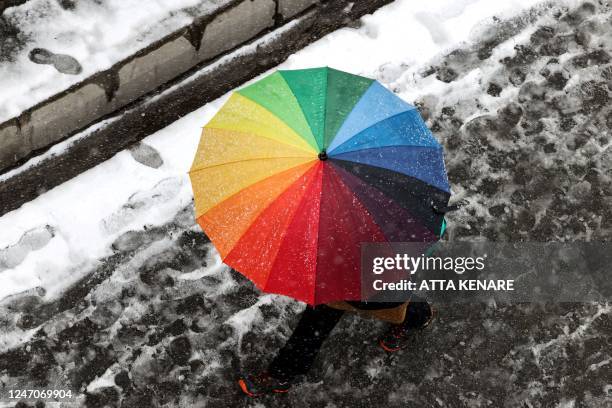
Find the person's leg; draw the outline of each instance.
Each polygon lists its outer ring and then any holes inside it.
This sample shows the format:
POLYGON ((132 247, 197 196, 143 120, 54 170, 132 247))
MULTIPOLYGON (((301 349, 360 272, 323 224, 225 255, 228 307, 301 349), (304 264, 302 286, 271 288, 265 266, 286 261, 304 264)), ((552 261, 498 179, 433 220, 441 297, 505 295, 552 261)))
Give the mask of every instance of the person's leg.
POLYGON ((253 397, 271 393, 280 393, 287 392, 291 385, 292 380, 297 376, 307 373, 315 359, 316 355, 322 344, 342 316, 344 312, 324 305, 315 307, 307 306, 290 338, 285 345, 279 352, 266 371, 256 374, 249 374, 241 376, 238 381, 240 387, 245 394, 253 397))
POLYGON ((434 318, 434 310, 428 302, 424 299, 413 297, 407 307, 405 319, 402 324, 393 325, 379 341, 380 346, 386 351, 391 352, 395 352, 407 347, 410 341, 411 334, 428 326, 434 318))
POLYGON ((342 316, 344 312, 324 305, 320 305, 316 307, 307 306, 301 318, 292 335, 285 345, 279 352, 276 357, 269 366, 268 371, 270 375, 283 381, 290 381, 297 376, 306 374, 311 367, 318 351, 323 343, 342 316))
MULTIPOLYGON (((431 305, 423 298, 413 295, 406 309, 406 315, 403 322, 399 325, 407 329, 419 328, 425 325, 430 320, 432 313, 431 305)), ((406 303, 404 302, 365 302, 349 301, 348 303, 358 309, 363 310, 375 310, 395 308, 406 303)))
POLYGON ((407 330, 424 327, 432 318, 433 312, 431 305, 424 299, 416 298, 411 300, 406 310, 406 315, 404 321, 401 325, 407 330))

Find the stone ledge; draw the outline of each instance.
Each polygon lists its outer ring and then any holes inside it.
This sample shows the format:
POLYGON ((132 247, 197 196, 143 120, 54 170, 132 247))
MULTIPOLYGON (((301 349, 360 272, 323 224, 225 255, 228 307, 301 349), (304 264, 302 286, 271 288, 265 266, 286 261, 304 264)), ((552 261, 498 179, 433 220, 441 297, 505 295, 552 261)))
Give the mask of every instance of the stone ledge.
POLYGON ((309 7, 315 4, 319 0, 278 0, 278 11, 282 18, 286 20, 292 18, 297 14, 303 11, 309 7))
MULTIPOLYGON (((117 153, 153 133, 169 125, 179 118, 230 91, 245 82, 283 62, 293 53, 329 33, 353 22, 364 15, 370 13, 393 0, 373 0, 354 3, 353 7, 347 7, 349 2, 342 0, 330 0, 318 4, 287 24, 243 47, 238 49, 207 65, 163 92, 150 98, 142 98, 119 111, 106 125, 97 127, 86 135, 79 138, 60 154, 46 159, 0 182, 0 216, 35 198, 42 192, 52 188, 112 157, 117 153)), ((0 137, 7 141, 6 129, 11 129, 15 125, 0 125, 0 137)))
POLYGON ((274 21, 276 6, 275 0, 247 0, 224 12, 219 15, 205 27, 198 56, 199 60, 207 60, 216 56, 254 37, 263 30, 274 26, 274 21))
POLYGON ((15 120, 0 125, 0 139, 2 142, 2 148, 0 148, 0 163, 5 162, 7 163, 16 162, 18 158, 26 155, 32 150, 29 141, 22 139, 18 125, 15 120))
POLYGON ((231 0, 210 14, 200 17, 190 26, 182 28, 115 65, 106 71, 100 72, 60 93, 53 96, 0 125, 0 173, 18 165, 43 150, 79 131, 107 115, 121 109, 143 96, 160 89, 181 75, 219 56, 223 53, 260 36, 271 29, 277 28, 314 3, 308 0, 231 0), (276 15, 279 11, 284 14, 280 17, 276 15), (9 123, 18 124, 12 126, 4 125, 9 123), (282 6, 276 2, 282 1, 282 6), (21 139, 21 143, 14 142, 21 139))

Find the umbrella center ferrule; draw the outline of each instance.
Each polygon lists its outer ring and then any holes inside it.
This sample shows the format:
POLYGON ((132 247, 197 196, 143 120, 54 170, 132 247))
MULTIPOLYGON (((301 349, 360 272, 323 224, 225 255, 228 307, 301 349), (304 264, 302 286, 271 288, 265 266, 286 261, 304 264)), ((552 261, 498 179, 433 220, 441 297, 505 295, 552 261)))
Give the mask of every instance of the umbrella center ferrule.
POLYGON ((318 155, 319 160, 324 161, 328 159, 328 158, 327 154, 325 150, 322 150, 318 155))

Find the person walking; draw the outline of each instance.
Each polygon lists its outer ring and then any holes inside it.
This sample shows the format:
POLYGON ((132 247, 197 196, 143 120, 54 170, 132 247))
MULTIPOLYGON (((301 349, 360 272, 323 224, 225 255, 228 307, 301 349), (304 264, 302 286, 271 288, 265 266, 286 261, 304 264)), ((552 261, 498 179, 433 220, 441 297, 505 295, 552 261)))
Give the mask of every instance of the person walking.
POLYGON ((264 292, 288 296, 308 305, 293 334, 265 372, 241 376, 239 382, 242 390, 251 396, 284 391, 310 368, 320 347, 345 311, 367 314, 395 324, 379 342, 390 353, 408 345, 409 334, 428 325, 434 313, 426 302, 415 299, 408 303, 376 304, 363 289, 362 250, 363 244, 416 243, 426 248, 439 240, 445 228, 444 214, 439 212, 448 205, 451 190, 444 161, 444 149, 428 128, 415 106, 403 100, 376 80, 327 67, 276 71, 234 92, 204 128, 189 173, 194 195, 195 218, 217 250, 223 262, 248 278, 264 292))

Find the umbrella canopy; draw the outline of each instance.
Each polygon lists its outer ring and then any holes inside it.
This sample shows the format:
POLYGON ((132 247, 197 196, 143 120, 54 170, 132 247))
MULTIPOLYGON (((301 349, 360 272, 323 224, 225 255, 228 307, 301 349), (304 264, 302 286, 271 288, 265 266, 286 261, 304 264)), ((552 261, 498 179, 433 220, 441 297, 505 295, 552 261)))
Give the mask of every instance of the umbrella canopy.
POLYGON ((190 174, 194 192, 197 221, 215 245, 225 263, 245 275, 264 291, 286 295, 313 305, 341 300, 359 300, 361 295, 360 261, 362 242, 434 242, 439 238, 444 222, 443 215, 431 209, 446 207, 450 196, 442 149, 425 124, 416 109, 373 80, 328 68, 315 68, 276 72, 234 93, 220 110, 204 128, 190 174))

